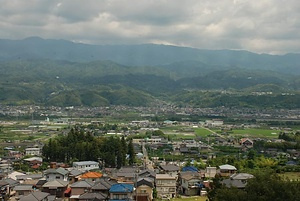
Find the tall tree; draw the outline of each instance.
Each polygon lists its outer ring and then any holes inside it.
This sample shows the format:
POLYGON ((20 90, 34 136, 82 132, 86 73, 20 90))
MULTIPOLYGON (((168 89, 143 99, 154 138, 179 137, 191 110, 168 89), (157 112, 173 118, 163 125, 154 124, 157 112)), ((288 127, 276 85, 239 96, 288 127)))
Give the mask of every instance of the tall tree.
POLYGON ((126 141, 124 136, 123 135, 121 139, 121 143, 122 157, 123 161, 122 162, 122 166, 125 166, 126 164, 126 155, 128 151, 128 149, 126 141))
POLYGON ((132 139, 130 139, 128 146, 129 161, 129 165, 132 165, 135 161, 135 156, 133 144, 132 139))

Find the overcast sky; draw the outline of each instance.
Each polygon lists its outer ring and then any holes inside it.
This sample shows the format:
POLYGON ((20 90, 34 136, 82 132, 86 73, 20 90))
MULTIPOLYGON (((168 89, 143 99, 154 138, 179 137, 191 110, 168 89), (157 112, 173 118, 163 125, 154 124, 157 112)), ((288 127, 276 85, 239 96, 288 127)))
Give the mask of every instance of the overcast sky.
POLYGON ((92 44, 136 44, 147 43, 168 44, 208 49, 242 49, 260 53, 281 54, 291 52, 300 52, 300 0, 295 0, 0 0, 0 39, 21 39, 31 36, 39 36, 43 38, 63 39, 92 44))

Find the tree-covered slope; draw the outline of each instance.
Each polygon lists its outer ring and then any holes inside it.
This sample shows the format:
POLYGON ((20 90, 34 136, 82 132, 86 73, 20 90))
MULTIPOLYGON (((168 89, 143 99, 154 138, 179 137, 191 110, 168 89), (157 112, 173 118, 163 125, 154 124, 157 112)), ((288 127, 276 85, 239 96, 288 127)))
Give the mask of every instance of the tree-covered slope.
POLYGON ((297 102, 299 88, 298 84, 299 80, 298 76, 286 75, 271 71, 261 70, 252 70, 240 68, 216 69, 208 69, 203 66, 203 72, 200 71, 202 67, 196 69, 197 62, 191 62, 190 73, 182 74, 182 69, 178 68, 173 69, 169 66, 148 67, 130 66, 122 65, 109 61, 76 62, 64 61, 42 60, 20 60, 16 61, 4 61, 0 62, 0 104, 39 104, 63 106, 78 105, 94 106, 119 105, 146 106, 151 104, 158 99, 184 105, 188 104, 196 106, 206 107, 221 106, 238 106, 265 107, 269 105, 280 108, 286 107, 297 108, 300 106, 297 102), (220 93, 215 96, 214 90, 238 91, 239 95, 225 94, 220 93), (272 95, 258 97, 252 96, 257 92, 273 92, 272 95), (289 96, 281 96, 282 93, 296 94, 289 96), (202 93, 203 89, 209 91, 208 93, 202 93))

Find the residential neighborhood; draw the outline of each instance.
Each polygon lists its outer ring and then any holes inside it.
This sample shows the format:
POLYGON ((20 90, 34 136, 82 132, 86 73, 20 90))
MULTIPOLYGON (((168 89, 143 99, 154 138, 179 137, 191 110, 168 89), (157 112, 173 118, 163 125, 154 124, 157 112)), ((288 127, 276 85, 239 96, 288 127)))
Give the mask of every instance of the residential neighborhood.
MULTIPOLYGON (((296 127, 289 128, 288 125, 273 126, 272 121, 259 122, 250 120, 245 123, 240 120, 234 122, 218 118, 208 118, 198 121, 191 121, 185 118, 188 111, 195 112, 191 110, 185 110, 183 119, 158 121, 152 119, 152 115, 138 115, 145 120, 130 120, 119 123, 110 123, 103 120, 84 118, 80 119, 63 117, 54 119, 47 117, 45 121, 34 120, 26 124, 15 121, 0 122, 5 132, 14 132, 21 136, 32 136, 30 140, 21 138, 2 141, 3 150, 0 163, 2 198, 6 200, 128 200, 148 201, 153 200, 166 200, 197 196, 207 200, 216 180, 220 180, 220 185, 230 188, 246 189, 247 181, 255 178, 254 169, 261 170, 269 168, 281 173, 299 173, 300 150, 296 142, 299 131, 296 127), (18 129, 7 130, 17 125, 18 129)), ((68 110, 76 113, 76 107, 68 110)), ((134 111, 143 111, 135 107, 134 111)))

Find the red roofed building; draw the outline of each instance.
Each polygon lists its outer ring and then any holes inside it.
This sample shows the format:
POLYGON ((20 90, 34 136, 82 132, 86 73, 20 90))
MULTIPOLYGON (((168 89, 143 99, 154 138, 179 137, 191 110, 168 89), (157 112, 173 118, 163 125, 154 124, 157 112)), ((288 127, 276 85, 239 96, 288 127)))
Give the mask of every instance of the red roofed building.
POLYGON ((88 172, 86 173, 81 176, 80 175, 80 179, 82 179, 92 181, 96 181, 100 180, 100 179, 103 175, 102 173, 96 172, 88 172))

